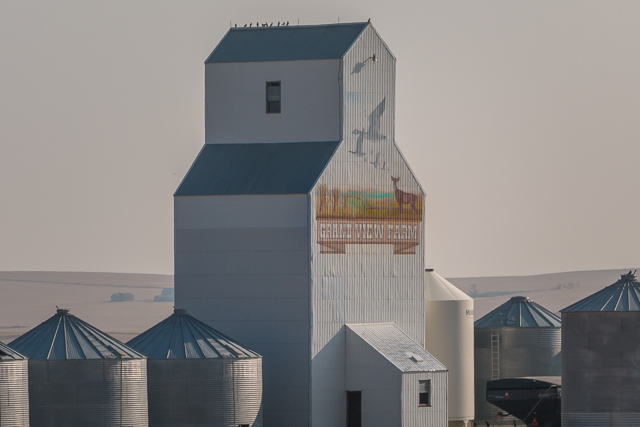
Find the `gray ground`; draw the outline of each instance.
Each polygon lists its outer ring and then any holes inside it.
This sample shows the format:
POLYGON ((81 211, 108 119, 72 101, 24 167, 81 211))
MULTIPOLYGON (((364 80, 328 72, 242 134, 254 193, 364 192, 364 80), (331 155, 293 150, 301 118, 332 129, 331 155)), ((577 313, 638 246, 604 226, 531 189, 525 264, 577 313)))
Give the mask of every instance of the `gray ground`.
MULTIPOLYGON (((171 314, 173 306, 172 302, 153 302, 153 297, 160 294, 163 288, 173 288, 173 275, 66 272, 0 272, 0 341, 7 343, 53 315, 57 307, 70 309, 72 313, 96 327, 125 342, 171 314), (132 292, 136 300, 128 302, 110 302, 111 295, 117 292, 132 292)), ((475 314, 477 319, 515 295, 525 295, 550 310, 555 312, 613 283, 628 269, 560 273, 529 276, 505 277, 449 278, 450 282, 475 297, 475 314)))

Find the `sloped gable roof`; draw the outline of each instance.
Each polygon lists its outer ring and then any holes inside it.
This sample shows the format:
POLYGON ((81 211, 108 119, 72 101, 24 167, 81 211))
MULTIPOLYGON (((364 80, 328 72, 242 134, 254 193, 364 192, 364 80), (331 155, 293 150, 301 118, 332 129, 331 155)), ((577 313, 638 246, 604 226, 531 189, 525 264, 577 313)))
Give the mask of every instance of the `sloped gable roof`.
POLYGON ((226 359, 231 358, 240 359, 261 357, 260 355, 249 349, 204 323, 187 314, 184 309, 175 309, 174 314, 129 341, 127 345, 146 355, 150 359, 226 359))
POLYGON ((342 24, 303 26, 293 26, 242 28, 231 28, 209 56, 204 63, 258 62, 325 59, 333 59, 342 58, 364 29, 369 23, 348 23, 342 24))
POLYGON ((206 144, 177 190, 174 196, 249 195, 290 194, 308 194, 334 153, 339 143, 338 141, 323 142, 206 144))
POLYGON ((446 367, 426 350, 407 335, 393 323, 365 323, 361 324, 347 324, 346 327, 352 331, 395 366, 402 372, 424 372, 447 371, 446 367))

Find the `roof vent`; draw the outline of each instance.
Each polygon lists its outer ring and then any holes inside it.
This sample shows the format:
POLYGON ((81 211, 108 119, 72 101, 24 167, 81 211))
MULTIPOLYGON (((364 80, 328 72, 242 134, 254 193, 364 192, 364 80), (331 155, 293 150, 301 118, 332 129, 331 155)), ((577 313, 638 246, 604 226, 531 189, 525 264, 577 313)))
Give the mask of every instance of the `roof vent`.
POLYGON ((187 314, 187 310, 186 309, 178 308, 174 308, 174 314, 177 315, 185 315, 187 314))
POLYGON ((56 314, 61 316, 69 314, 70 309, 61 309, 56 306, 57 309, 56 314))
POLYGON ((621 280, 628 281, 637 281, 636 274, 635 274, 637 270, 633 271, 633 273, 630 269, 629 272, 621 275, 621 280))
POLYGON ((417 363, 425 362, 423 361, 425 360, 421 357, 415 354, 411 354, 410 357, 411 360, 417 363))

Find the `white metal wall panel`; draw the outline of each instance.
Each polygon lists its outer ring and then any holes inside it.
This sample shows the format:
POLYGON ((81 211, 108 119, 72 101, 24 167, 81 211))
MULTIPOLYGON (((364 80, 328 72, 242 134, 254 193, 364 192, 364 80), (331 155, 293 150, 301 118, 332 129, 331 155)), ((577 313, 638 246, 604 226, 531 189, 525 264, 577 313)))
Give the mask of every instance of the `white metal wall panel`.
MULTIPOLYGON (((401 395, 402 391, 402 372, 372 347, 357 334, 349 328, 345 328, 346 338, 346 376, 345 387, 348 391, 362 391, 362 425, 369 427, 400 427, 402 423, 401 413, 402 409, 401 395)), ((344 425, 344 418, 337 425, 344 425)))
POLYGON ((339 83, 341 60, 310 60, 308 61, 292 61, 241 63, 211 63, 205 65, 205 100, 206 104, 205 125, 205 139, 207 143, 262 142, 291 142, 340 140, 340 100, 339 83), (266 81, 281 81, 281 114, 266 114, 266 81))
POLYGON ((405 373, 402 377, 402 427, 419 427, 423 426, 436 427, 445 427, 448 425, 447 394, 447 372, 422 372, 418 373, 405 373), (431 406, 425 407, 419 407, 419 380, 431 380, 431 386, 430 395, 431 406))
POLYGON ((308 195, 286 196, 237 196, 175 197, 175 274, 176 306, 187 309, 188 313, 235 339, 263 356, 264 388, 264 423, 268 426, 304 426, 309 424, 309 263, 308 195))
POLYGON ((395 80, 395 59, 370 25, 355 43, 343 60, 342 103, 344 113, 343 141, 312 192, 311 203, 311 249, 312 345, 312 417, 314 426, 345 426, 344 379, 344 323, 392 322, 422 346, 424 341, 424 194, 394 142, 395 80), (377 61, 370 59, 375 53, 377 61))

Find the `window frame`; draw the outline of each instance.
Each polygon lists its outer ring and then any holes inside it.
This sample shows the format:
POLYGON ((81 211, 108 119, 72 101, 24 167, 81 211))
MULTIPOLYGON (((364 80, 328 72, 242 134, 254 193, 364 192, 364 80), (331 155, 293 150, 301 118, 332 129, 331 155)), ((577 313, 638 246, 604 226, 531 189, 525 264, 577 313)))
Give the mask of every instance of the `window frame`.
POLYGON ((431 379, 427 379, 425 380, 419 380, 418 393, 418 407, 432 407, 431 400, 431 379), (423 395, 426 396, 426 403, 422 403, 423 395), (425 391, 421 391, 422 384, 425 384, 425 391))
POLYGON ((282 91, 281 93, 282 88, 281 81, 267 81, 265 87, 266 114, 281 114, 282 106, 281 108, 282 96, 282 91), (278 86, 278 101, 273 100, 271 102, 269 99, 269 88, 274 86, 278 86), (276 112, 271 103, 277 103, 277 110, 276 112))

